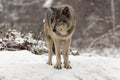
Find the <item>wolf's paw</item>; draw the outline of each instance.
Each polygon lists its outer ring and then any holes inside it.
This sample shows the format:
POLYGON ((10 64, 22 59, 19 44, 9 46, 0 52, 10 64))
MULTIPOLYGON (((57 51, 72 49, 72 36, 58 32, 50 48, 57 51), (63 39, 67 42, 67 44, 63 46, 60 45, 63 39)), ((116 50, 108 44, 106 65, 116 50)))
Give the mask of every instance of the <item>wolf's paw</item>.
POLYGON ((65 63, 64 68, 69 69, 71 69, 72 68, 70 64, 66 64, 65 63))
POLYGON ((52 65, 52 62, 47 62, 48 65, 52 65))
POLYGON ((57 64, 53 67, 57 69, 62 69, 61 64, 57 64))

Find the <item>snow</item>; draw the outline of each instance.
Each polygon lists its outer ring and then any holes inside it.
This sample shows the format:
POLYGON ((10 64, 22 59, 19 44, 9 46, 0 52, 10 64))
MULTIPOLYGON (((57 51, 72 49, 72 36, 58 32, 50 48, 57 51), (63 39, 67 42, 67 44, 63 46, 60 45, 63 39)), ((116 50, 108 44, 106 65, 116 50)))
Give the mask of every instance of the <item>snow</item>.
POLYGON ((46 0, 44 4, 43 3, 43 8, 47 8, 51 7, 53 0, 46 0))
MULTIPOLYGON (((82 55, 78 56, 74 56, 70 55, 70 59, 72 67, 72 69, 67 69, 63 68, 60 70, 54 69, 54 65, 50 66, 46 64, 48 55, 36 55, 31 53, 31 52, 24 50, 22 51, 0 51, 0 80, 120 80, 120 75, 119 77, 120 71, 120 58, 114 58, 98 56, 97 55, 93 56, 82 55)), ((55 64, 55 56, 53 56, 53 64, 55 64)))

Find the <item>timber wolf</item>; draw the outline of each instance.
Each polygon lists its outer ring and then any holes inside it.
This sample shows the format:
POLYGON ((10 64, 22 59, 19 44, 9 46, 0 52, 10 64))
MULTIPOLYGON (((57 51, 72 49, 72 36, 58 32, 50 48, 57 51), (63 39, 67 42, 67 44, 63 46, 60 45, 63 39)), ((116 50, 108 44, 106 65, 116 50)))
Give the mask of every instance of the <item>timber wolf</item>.
POLYGON ((55 50, 56 58, 56 63, 54 67, 54 68, 59 69, 63 68, 61 66, 61 50, 60 50, 62 47, 63 52, 64 66, 66 69, 70 69, 71 67, 69 60, 69 56, 68 55, 70 44, 71 44, 72 36, 75 30, 76 22, 75 17, 74 10, 71 6, 67 5, 60 5, 58 6, 49 7, 51 8, 46 12, 44 26, 45 40, 49 50, 48 51, 48 60, 47 64, 52 65, 52 54, 55 50))

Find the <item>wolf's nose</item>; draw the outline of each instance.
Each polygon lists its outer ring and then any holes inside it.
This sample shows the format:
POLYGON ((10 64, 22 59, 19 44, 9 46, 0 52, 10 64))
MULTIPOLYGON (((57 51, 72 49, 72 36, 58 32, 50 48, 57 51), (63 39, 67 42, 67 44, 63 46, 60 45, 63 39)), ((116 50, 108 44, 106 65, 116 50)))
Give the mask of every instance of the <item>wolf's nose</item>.
POLYGON ((56 32, 56 29, 54 27, 53 32, 56 32))

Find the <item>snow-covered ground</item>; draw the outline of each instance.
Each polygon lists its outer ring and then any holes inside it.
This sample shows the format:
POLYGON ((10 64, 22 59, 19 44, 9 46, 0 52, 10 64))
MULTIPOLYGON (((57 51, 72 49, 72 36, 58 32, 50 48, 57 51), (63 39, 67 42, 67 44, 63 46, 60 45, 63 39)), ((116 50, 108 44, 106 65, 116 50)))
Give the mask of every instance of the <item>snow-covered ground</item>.
MULTIPOLYGON (((53 66, 54 65, 50 66, 46 64, 47 60, 47 55, 36 55, 31 53, 31 52, 25 50, 23 51, 0 51, 0 80, 120 80, 120 58, 113 58, 97 56, 89 56, 85 55, 75 56, 70 55, 70 59, 72 67, 72 69, 67 69, 63 68, 60 70, 54 69, 53 66)), ((55 64, 55 56, 53 56, 53 64, 55 64)))

